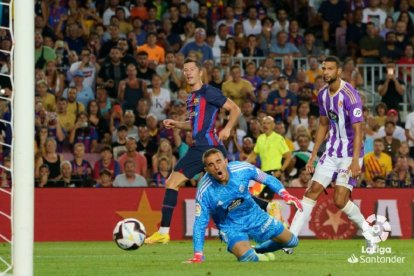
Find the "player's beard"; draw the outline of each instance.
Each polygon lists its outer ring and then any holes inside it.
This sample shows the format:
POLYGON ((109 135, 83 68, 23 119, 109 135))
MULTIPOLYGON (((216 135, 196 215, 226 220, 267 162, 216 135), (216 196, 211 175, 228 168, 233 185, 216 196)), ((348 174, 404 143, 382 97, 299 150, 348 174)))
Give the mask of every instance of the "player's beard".
POLYGON ((330 85, 334 83, 337 79, 337 77, 332 77, 328 80, 329 81, 325 80, 326 83, 330 85))

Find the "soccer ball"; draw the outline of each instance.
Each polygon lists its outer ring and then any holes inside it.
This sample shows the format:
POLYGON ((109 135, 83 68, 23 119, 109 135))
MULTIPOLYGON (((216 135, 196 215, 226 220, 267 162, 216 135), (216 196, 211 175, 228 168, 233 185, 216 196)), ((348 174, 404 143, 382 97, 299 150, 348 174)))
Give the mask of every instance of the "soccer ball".
POLYGON ((146 237, 146 233, 145 226, 141 222, 137 220, 132 218, 128 218, 118 222, 113 231, 113 238, 118 247, 124 250, 135 250, 142 246, 144 242, 146 237))

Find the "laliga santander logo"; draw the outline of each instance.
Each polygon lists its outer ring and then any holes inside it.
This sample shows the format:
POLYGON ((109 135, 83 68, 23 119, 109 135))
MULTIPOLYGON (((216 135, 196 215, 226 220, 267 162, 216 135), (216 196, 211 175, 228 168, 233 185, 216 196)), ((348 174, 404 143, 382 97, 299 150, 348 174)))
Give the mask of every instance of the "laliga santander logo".
POLYGON ((372 232, 373 236, 371 240, 370 241, 375 244, 383 241, 387 240, 388 237, 391 231, 391 226, 387 220, 386 216, 371 214, 366 220, 372 227, 372 232))

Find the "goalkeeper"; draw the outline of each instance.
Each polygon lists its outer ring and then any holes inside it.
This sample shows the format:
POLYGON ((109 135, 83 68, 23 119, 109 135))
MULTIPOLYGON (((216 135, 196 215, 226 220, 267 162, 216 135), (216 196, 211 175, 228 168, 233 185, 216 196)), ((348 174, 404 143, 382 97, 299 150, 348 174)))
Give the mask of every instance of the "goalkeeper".
POLYGON ((276 178, 267 174, 250 164, 242 162, 234 162, 228 163, 220 151, 214 148, 206 151, 203 156, 203 162, 207 173, 200 182, 196 196, 196 213, 193 233, 194 257, 186 262, 195 263, 204 261, 203 250, 205 230, 208 224, 211 215, 219 231, 221 239, 227 244, 229 252, 233 253, 240 262, 246 262, 267 261, 275 257, 271 254, 263 254, 287 247, 291 248, 297 246, 298 238, 283 226, 281 222, 276 220, 264 211, 255 203, 248 190, 249 181, 254 180, 266 185, 281 196, 287 204, 294 204, 301 212, 302 208, 300 201, 296 198, 290 195, 276 178), (253 249, 250 244, 250 239, 263 243, 253 249))

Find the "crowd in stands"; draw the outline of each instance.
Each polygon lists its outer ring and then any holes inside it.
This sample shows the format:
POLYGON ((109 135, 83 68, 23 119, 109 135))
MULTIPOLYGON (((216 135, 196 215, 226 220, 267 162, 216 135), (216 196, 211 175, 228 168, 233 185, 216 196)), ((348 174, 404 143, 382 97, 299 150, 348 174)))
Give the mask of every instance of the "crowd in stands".
MULTIPOLYGON (((357 64, 386 64, 387 72, 376 88, 381 101, 372 108, 364 107, 364 175, 358 184, 362 187, 414 187, 414 113, 408 114, 403 125, 399 106, 409 86, 401 76, 410 75, 414 62, 414 2, 407 0, 284 0, 279 1, 227 0, 146 0, 37 0, 35 4, 35 129, 35 174, 37 187, 163 187, 178 158, 182 157, 192 144, 191 131, 164 129, 163 119, 187 120, 186 104, 189 90, 182 73, 184 59, 189 56, 203 62, 203 82, 219 88, 242 109, 237 128, 226 143, 229 160, 247 160, 261 167, 260 156, 253 156, 257 139, 263 132, 264 117, 274 117, 274 132, 282 137, 291 155, 282 154, 274 158, 286 161, 277 176, 288 187, 307 187, 311 178, 304 168, 312 150, 319 114, 316 94, 325 84, 320 67, 325 55, 334 54, 344 62, 341 78, 359 89, 365 81, 357 64), (306 60, 300 67, 295 61, 299 58, 306 60)), ((10 166, 10 150, 0 144, 2 166, 10 166)), ((11 37, 0 29, 1 49, 8 50, 11 46, 11 37)), ((1 169, 0 187, 11 186, 10 173, 1 169)), ((10 60, 1 53, 1 73, 10 73, 10 60)), ((227 120, 223 111, 218 117, 216 126, 219 132, 227 120)), ((0 102, 0 112, 3 119, 10 115, 7 104, 0 102)), ((4 127, 0 133, 0 142, 8 137, 4 127)), ((185 185, 197 185, 197 176, 185 185)), ((11 88, 2 80, 1 86, 6 88, 11 88)))

